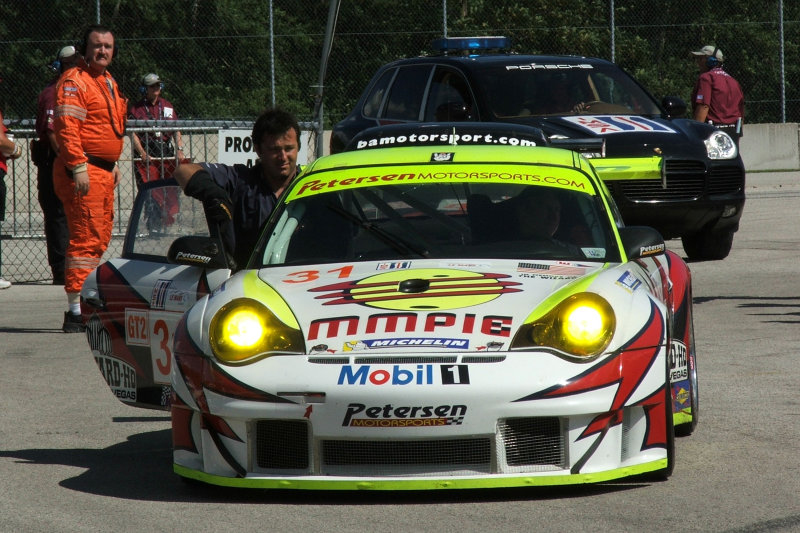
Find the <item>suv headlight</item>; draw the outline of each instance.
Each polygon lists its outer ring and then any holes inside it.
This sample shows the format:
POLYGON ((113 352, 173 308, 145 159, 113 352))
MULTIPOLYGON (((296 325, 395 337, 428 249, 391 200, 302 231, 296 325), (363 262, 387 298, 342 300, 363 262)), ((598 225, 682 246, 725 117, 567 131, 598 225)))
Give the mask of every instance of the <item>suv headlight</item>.
POLYGON ((580 358, 589 358, 600 354, 608 347, 615 331, 616 321, 614 312, 610 304, 602 297, 594 293, 583 292, 570 296, 542 317, 522 326, 513 340, 511 348, 516 349, 535 347, 549 347, 580 358))
POLYGON ((219 309, 210 322, 209 341, 214 356, 221 362, 227 364, 237 364, 248 363, 278 353, 304 353, 304 344, 301 332, 284 324, 266 306, 255 300, 247 298, 239 298, 228 303, 219 309))
POLYGON ((707 151, 708 157, 713 160, 733 159, 737 156, 738 152, 737 146, 729 135, 722 131, 715 131, 704 141, 707 151))

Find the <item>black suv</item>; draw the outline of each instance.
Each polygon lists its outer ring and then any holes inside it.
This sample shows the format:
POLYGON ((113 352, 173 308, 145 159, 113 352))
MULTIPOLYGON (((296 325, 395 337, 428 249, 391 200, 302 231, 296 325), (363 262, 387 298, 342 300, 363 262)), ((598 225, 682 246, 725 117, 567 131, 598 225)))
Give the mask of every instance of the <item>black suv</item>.
POLYGON ((696 260, 724 258, 729 254, 745 201, 745 170, 737 146, 728 134, 709 125, 685 118, 687 105, 678 97, 665 97, 660 105, 637 81, 613 63, 602 59, 571 56, 520 55, 501 52, 507 44, 494 38, 439 39, 441 55, 400 60, 382 66, 372 78, 353 111, 334 127, 330 152, 343 151, 357 133, 369 127, 396 123, 458 121, 507 122, 539 127, 550 140, 602 139, 601 148, 585 152, 610 190, 627 224, 655 226, 665 238, 681 237, 686 256, 696 260))

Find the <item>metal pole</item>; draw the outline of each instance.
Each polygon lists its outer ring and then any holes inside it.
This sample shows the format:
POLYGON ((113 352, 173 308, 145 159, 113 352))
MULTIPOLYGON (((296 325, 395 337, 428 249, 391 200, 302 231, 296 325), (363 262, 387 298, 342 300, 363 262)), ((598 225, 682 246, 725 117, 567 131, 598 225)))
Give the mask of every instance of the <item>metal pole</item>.
POLYGON ((316 157, 320 157, 324 154, 323 101, 324 86, 328 61, 330 53, 338 15, 339 7, 339 0, 330 0, 328 18, 321 57, 319 79, 315 101, 315 106, 313 119, 316 124, 315 129, 317 140, 315 153, 316 157))
POLYGON ((269 5, 269 13, 270 51, 271 75, 271 101, 273 109, 276 105, 275 84, 275 65, 274 42, 273 13, 273 0, 270 0, 269 5))
POLYGON ((783 0, 779 0, 778 6, 779 8, 779 30, 780 34, 779 38, 780 54, 780 77, 781 81, 780 86, 781 123, 786 123, 786 93, 785 70, 785 50, 784 29, 783 0))
POLYGON ((447 39, 447 0, 443 0, 443 37, 447 39))
POLYGON ((96 0, 96 24, 100 25, 101 23, 101 15, 100 4, 100 0, 96 0))
POLYGON ((614 0, 610 0, 610 21, 611 53, 611 62, 615 62, 615 4, 614 0))

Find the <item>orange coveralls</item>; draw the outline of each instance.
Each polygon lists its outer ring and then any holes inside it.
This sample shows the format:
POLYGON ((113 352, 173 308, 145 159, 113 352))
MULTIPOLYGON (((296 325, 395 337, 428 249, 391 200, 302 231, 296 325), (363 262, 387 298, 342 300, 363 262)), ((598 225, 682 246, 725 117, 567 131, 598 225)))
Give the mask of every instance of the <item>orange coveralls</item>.
POLYGON ((115 80, 108 73, 94 75, 79 66, 65 72, 59 80, 56 89, 56 103, 54 111, 54 129, 60 151, 54 165, 54 188, 64 207, 70 236, 66 254, 65 277, 65 292, 77 293, 92 270, 98 266, 111 238, 114 204, 114 184, 113 167, 122 152, 128 101, 120 92, 115 80), (86 195, 78 195, 70 172, 76 167, 88 162, 89 190, 86 195))

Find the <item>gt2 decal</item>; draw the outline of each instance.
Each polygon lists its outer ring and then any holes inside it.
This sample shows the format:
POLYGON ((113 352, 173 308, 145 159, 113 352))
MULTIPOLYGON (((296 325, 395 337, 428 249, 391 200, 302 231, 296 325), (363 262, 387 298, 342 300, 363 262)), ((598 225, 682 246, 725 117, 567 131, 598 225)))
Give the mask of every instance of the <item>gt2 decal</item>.
POLYGON ((130 345, 136 345, 149 346, 149 331, 147 317, 147 311, 143 309, 129 309, 125 308, 125 323, 126 343, 130 345))
POLYGON ((460 316, 453 313, 429 313, 424 316, 413 313, 384 313, 366 317, 350 316, 326 318, 312 321, 308 329, 308 340, 312 341, 318 338, 334 338, 344 335, 352 337, 359 333, 366 334, 380 333, 385 334, 400 331, 411 333, 418 331, 417 326, 418 318, 422 323, 422 330, 426 332, 438 331, 441 335, 458 332, 469 335, 477 330, 484 334, 492 336, 509 337, 511 332, 512 317, 497 316, 485 316, 478 319, 473 313, 460 316), (399 328, 402 322, 404 328, 399 328))
POLYGON ((369 406, 359 403, 350 403, 347 408, 341 426, 348 427, 393 428, 444 426, 461 424, 467 412, 467 407, 463 405, 415 406, 405 406, 395 407, 389 403, 383 406, 369 406))
POLYGON ((443 365, 421 364, 412 369, 403 368, 399 365, 393 365, 391 369, 379 368, 374 369, 369 365, 361 365, 357 367, 350 365, 342 366, 337 383, 339 385, 367 385, 367 383, 374 385, 432 385, 436 384, 434 368, 438 366, 439 384, 446 385, 465 385, 470 383, 468 365, 443 365))
POLYGON ((442 310, 469 307, 489 302, 504 294, 520 291, 518 282, 504 281, 509 275, 502 274, 480 273, 451 269, 420 269, 409 272, 402 270, 386 272, 358 280, 312 288, 310 292, 327 293, 315 297, 326 301, 322 305, 356 304, 392 310, 436 309, 442 310), (413 290, 404 288, 405 282, 414 282, 413 290))

